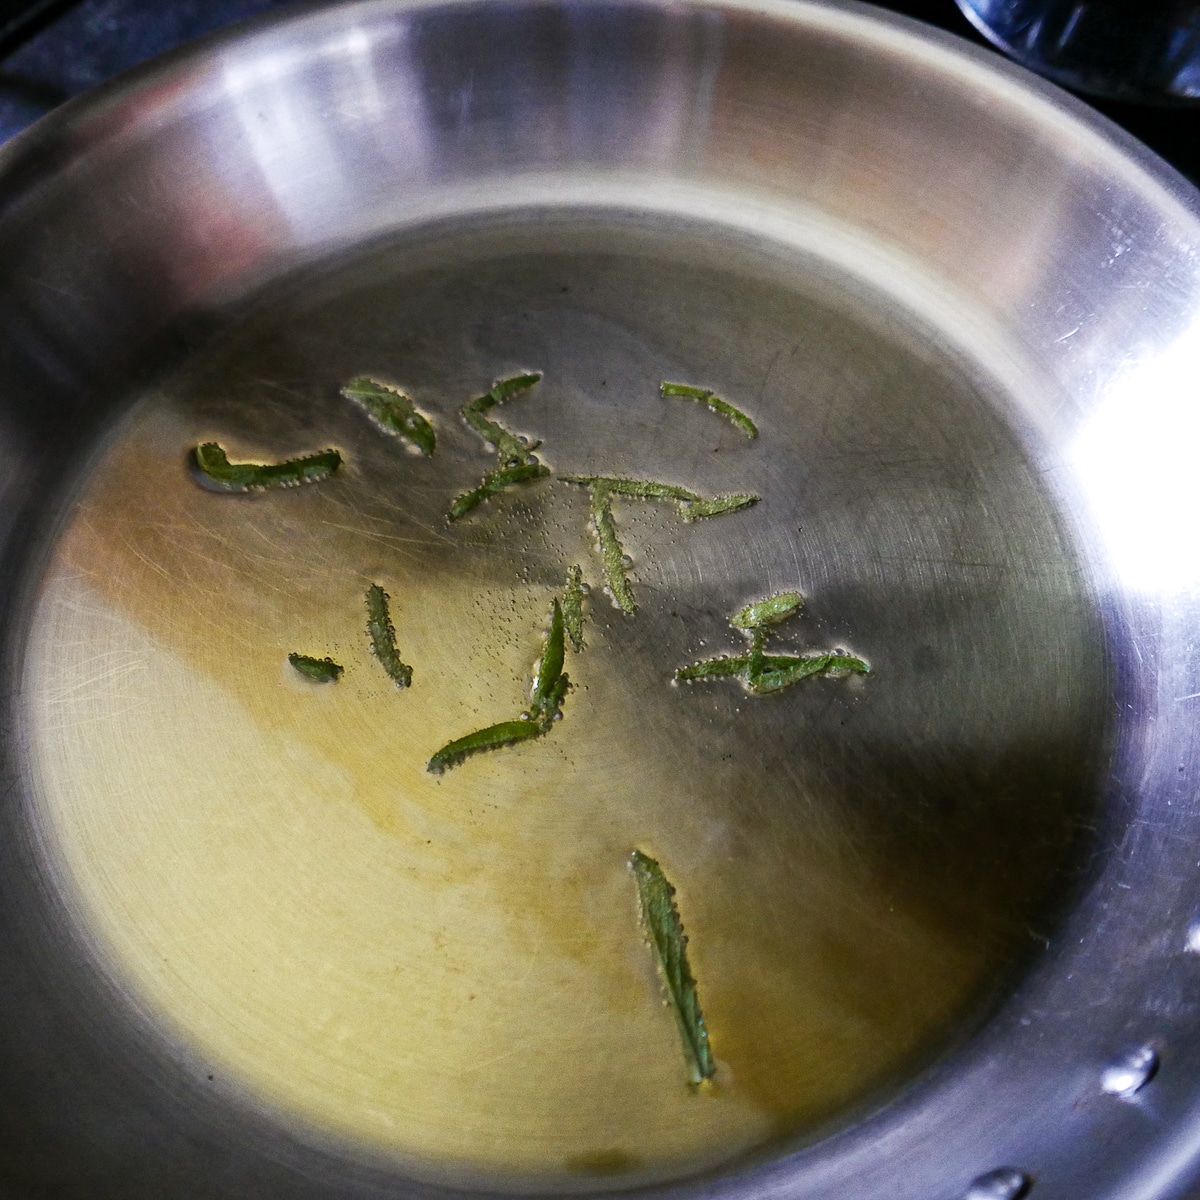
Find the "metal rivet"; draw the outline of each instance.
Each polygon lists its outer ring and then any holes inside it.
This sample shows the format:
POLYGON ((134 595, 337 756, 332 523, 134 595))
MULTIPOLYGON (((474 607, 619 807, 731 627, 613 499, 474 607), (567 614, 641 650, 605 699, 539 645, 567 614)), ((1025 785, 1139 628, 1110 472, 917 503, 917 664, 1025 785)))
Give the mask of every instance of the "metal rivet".
POLYGON ((1018 1200, 1027 1195, 1032 1185, 1032 1178, 1025 1173, 1015 1169, 1006 1167, 993 1170, 976 1178, 963 1196, 963 1200, 1018 1200))
POLYGON ((1101 1085, 1104 1092, 1120 1098, 1131 1098, 1155 1075, 1159 1065, 1159 1056, 1151 1046, 1142 1046, 1126 1053, 1106 1067, 1101 1076, 1101 1085))

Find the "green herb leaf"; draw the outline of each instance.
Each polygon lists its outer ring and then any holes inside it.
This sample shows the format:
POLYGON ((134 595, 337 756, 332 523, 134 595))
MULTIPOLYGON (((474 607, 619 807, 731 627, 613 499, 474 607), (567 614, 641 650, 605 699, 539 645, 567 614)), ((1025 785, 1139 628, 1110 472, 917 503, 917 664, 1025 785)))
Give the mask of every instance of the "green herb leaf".
POLYGON ((428 761, 427 770, 436 775, 474 753, 496 749, 545 734, 552 728, 570 686, 569 676, 562 670, 565 656, 564 637, 564 619, 559 601, 555 597, 551 615, 551 622, 542 655, 534 666, 530 711, 527 719, 499 723, 448 743, 428 761))
POLYGON ((531 716, 536 720, 540 720, 548 713, 551 720, 554 714, 551 703, 563 673, 565 655, 564 636, 564 618, 559 600, 555 598, 552 605, 551 623, 544 650, 534 669, 531 703, 531 716))
POLYGON ((231 463, 222 447, 218 443, 210 442, 196 446, 191 453, 191 462, 197 473, 197 480, 212 490, 231 493, 242 493, 274 487, 287 487, 320 481, 330 476, 342 464, 341 454, 332 449, 277 464, 231 463))
POLYGON ((465 419, 484 441, 491 443, 494 447, 501 465, 509 465, 522 462, 540 442, 526 446, 501 426, 478 413, 464 410, 465 419))
POLYGON ((472 510, 484 500, 507 488, 523 482, 549 475, 550 469, 541 463, 521 463, 498 468, 485 476, 479 487, 455 498, 448 515, 451 521, 457 520, 472 510))
POLYGON ((624 561, 625 553, 618 537, 611 504, 612 496, 617 495, 640 499, 662 499, 674 501, 679 513, 685 521, 737 510, 757 502, 759 497, 750 495, 722 496, 706 499, 684 488, 659 482, 606 476, 561 476, 562 481, 589 487, 591 501, 591 521, 596 532, 606 583, 619 608, 628 615, 634 613, 636 608, 624 561))
POLYGON ((748 673, 748 683, 753 691, 760 694, 778 691, 808 677, 837 671, 868 674, 871 668, 863 661, 853 656, 842 654, 825 653, 817 655, 803 656, 764 655, 762 671, 748 673))
POLYGON ((685 384, 663 381, 660 390, 662 397, 681 397, 691 399, 707 405, 711 410, 720 414, 742 429, 751 440, 757 437, 758 431, 754 422, 744 413, 718 396, 712 391, 685 384))
POLYGON ((328 657, 319 658, 293 653, 288 653, 288 661, 296 671, 309 680, 321 683, 335 682, 345 669, 328 657))
POLYGON ((457 764, 470 755, 511 745, 517 742, 537 737, 545 731, 538 722, 517 720, 499 723, 467 735, 445 745, 432 756, 427 765, 427 772, 440 775, 446 768, 457 764))
POLYGON ((808 655, 768 655, 763 650, 769 627, 799 612, 804 602, 799 592, 781 592, 742 608, 730 620, 731 625, 750 636, 751 644, 749 654, 710 659, 679 668, 673 677, 679 681, 721 676, 741 676, 752 693, 763 694, 779 691, 809 677, 828 674, 869 673, 870 669, 866 662, 852 655, 836 652, 808 655))
POLYGON ((377 426, 387 432, 407 439, 425 455, 431 455, 435 447, 435 433, 429 420, 414 407, 409 397, 397 388, 384 384, 365 376, 353 378, 341 391, 342 395, 362 407, 377 426))
POLYGON ((602 476, 562 476, 563 481, 586 485, 596 491, 642 499, 665 499, 675 501, 679 513, 685 521, 736 511, 757 503, 761 497, 751 494, 729 494, 706 498, 685 488, 654 481, 602 476))
POLYGON ((730 618, 730 624, 741 630, 750 630, 776 623, 796 614, 803 605, 803 597, 797 592, 781 592, 765 599, 748 605, 730 618))
POLYGON ((388 594, 378 584, 371 584, 366 593, 368 620, 367 629, 374 655, 399 689, 410 685, 412 680, 412 667, 402 661, 397 650, 394 627, 390 618, 388 594))
POLYGON ((482 403, 484 407, 505 402, 515 396, 537 384, 543 377, 542 371, 524 373, 498 380, 493 385, 489 392, 476 403, 482 403))
POLYGON ((549 732, 553 724, 561 715, 561 707, 570 686, 569 676, 564 672, 555 682, 549 690, 546 699, 537 716, 543 732, 549 732))
POLYGON ((622 495, 644 499, 667 499, 685 503, 693 503, 702 499, 699 495, 677 486, 653 481, 630 479, 622 477, 594 476, 560 476, 564 481, 587 486, 596 492, 622 495))
POLYGON ((636 612, 637 606, 633 596, 624 561, 624 551, 619 541, 611 508, 611 493, 592 490, 591 495, 591 515, 598 541, 606 584, 619 608, 628 615, 636 612))
POLYGON ((702 661, 677 669, 674 678, 678 681, 687 681, 709 677, 732 676, 739 676, 748 672, 750 660, 748 656, 725 656, 702 661))
POLYGON ((737 511, 758 503, 761 498, 753 494, 730 494, 713 497, 709 499, 700 499, 679 506, 683 520, 688 521, 715 516, 737 511))
POLYGON ((707 1030, 698 1001, 696 982, 689 967, 686 951, 687 939, 673 898, 675 890, 669 883, 656 860, 635 849, 629 860, 638 885, 643 923, 658 964, 679 1030, 691 1084, 697 1085, 714 1075, 715 1067, 707 1030))
POLYGON ((501 467, 524 462, 541 443, 536 441, 528 445, 524 444, 502 426, 482 415, 489 409, 506 401, 536 384, 542 377, 541 372, 531 372, 496 381, 488 392, 467 403, 461 410, 465 420, 483 439, 495 446, 501 467))
POLYGON ((574 565, 568 569, 566 589, 562 604, 566 633, 574 650, 578 652, 584 648, 583 627, 583 583, 581 567, 574 565))

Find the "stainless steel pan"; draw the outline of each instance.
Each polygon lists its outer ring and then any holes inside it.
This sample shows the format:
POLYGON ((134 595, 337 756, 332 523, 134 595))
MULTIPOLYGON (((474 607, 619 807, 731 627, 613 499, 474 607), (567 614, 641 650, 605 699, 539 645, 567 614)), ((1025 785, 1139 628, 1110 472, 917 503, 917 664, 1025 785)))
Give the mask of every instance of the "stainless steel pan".
POLYGON ((173 55, 54 113, 0 155, 0 463, 5 701, 0 896, 0 1192, 13 1197, 366 1197, 482 1191, 658 1190, 676 1194, 915 1200, 1185 1196, 1200 1174, 1195 716, 1200 695, 1198 506, 1200 215, 1195 192, 1143 149, 1063 94, 951 39, 864 7, 814 3, 378 3, 303 9, 173 55), (512 418, 559 474, 611 471, 763 496, 752 511, 683 529, 666 512, 621 510, 641 609, 628 619, 602 599, 582 491, 556 481, 498 500, 461 527, 444 522, 445 499, 487 466, 455 409, 500 374, 533 367, 546 378, 512 418), (703 1134, 707 1099, 678 1094, 679 1120, 641 1109, 671 1018, 659 1008, 622 856, 638 841, 672 866, 729 1098, 758 1079, 758 1124, 703 1134), (566 562, 587 564, 591 621, 564 719, 531 758, 519 747, 431 780, 413 766, 422 742, 482 720, 519 681, 566 562), (755 698, 722 681, 671 689, 674 667, 739 645, 727 616, 754 597, 793 586, 809 599, 794 647, 850 646, 872 674, 755 698), (339 445, 350 463, 341 483, 245 501, 204 494, 186 474, 186 448, 217 436, 259 456, 339 445), (357 372, 403 382, 434 417, 448 474, 396 452, 337 396, 357 372), (386 578, 414 649, 418 681, 403 702, 369 682, 358 607, 365 578, 386 578), (327 707, 286 677, 284 651, 338 645, 352 667, 327 707), (655 389, 672 376, 711 386, 756 418, 758 440, 655 389), (604 989, 619 976, 632 999, 624 1044, 604 989), (340 757, 374 720, 379 750, 352 771, 340 757), (651 1125, 671 1144, 651 1163, 629 1150, 651 1125), (226 682, 249 717, 219 719, 226 682))

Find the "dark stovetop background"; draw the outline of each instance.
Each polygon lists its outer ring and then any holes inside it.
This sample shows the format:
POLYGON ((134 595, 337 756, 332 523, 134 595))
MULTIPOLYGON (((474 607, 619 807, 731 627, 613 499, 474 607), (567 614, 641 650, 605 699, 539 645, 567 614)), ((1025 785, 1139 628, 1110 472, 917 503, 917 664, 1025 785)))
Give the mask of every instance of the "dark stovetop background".
MULTIPOLYGON (((288 0, 0 0, 0 142, 12 136, 53 106, 158 53, 243 18, 284 5, 288 0)), ((1154 108, 1089 99, 1092 104, 1151 147, 1194 182, 1200 183, 1200 108, 1154 108)), ((910 15, 982 45, 987 45, 951 0, 889 0, 882 6, 910 15)))

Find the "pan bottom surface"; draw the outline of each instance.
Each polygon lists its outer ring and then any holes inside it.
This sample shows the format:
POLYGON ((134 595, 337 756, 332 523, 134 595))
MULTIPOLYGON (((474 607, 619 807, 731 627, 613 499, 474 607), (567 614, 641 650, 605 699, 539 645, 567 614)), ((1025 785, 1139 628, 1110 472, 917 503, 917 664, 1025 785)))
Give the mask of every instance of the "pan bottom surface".
POLYGON ((1078 551, 1001 388, 914 317, 811 261, 680 223, 513 219, 442 226, 270 286, 221 334, 128 404, 64 506, 28 634, 24 684, 32 819, 50 876, 91 958, 126 1000, 126 1020, 195 1065, 202 1088, 269 1112, 300 1135, 426 1178, 525 1190, 582 1190, 680 1178, 828 1128, 882 1102, 969 1035, 1042 945, 1070 888, 1103 773, 1106 679, 1099 629, 1078 551), (565 652, 571 687, 548 733, 431 774, 426 763, 445 742, 525 712, 552 605, 576 564, 586 582, 582 650, 565 652), (695 1088, 639 912, 631 852, 654 856, 673 885, 716 1067, 712 1082, 695 1088), (770 630, 769 654, 849 651, 870 673, 811 677, 772 694, 754 694, 732 676, 673 683, 677 668, 749 647, 729 619, 749 602, 794 590, 805 607, 770 630), (497 454, 459 413, 500 378, 541 371, 541 382, 487 411, 552 472, 502 490, 453 523, 449 506, 497 465, 497 454), (323 481, 235 496, 199 487, 187 454, 214 441, 235 461, 277 462, 334 447, 343 465, 323 481), (590 524, 591 494, 566 476, 652 480, 702 495, 755 494, 755 505, 696 521, 672 500, 615 495, 608 510, 626 562, 605 564, 590 524), (382 430, 339 390, 360 375, 401 387, 437 434, 431 456, 382 430), (371 651, 364 596, 382 586, 412 685, 398 689, 371 651), (664 379, 709 388, 754 421, 758 436, 701 402, 659 394, 664 379), (331 684, 301 677, 288 653, 333 658, 345 671, 331 684), (636 612, 621 612, 605 589, 606 570, 627 578, 636 612))

